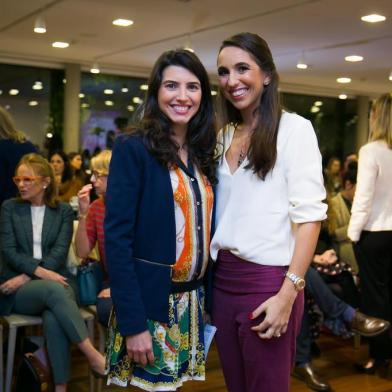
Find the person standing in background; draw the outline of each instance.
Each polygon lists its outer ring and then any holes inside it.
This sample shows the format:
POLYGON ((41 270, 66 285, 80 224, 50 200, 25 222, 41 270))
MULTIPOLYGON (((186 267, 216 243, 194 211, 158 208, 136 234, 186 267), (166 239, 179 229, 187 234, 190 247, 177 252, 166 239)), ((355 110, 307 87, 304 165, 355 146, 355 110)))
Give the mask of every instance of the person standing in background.
POLYGON ((11 116, 6 109, 0 106, 0 207, 4 200, 17 196, 17 188, 12 179, 14 175, 16 167, 23 155, 37 151, 36 147, 31 142, 27 140, 25 135, 15 127, 13 120, 11 116))
MULTIPOLYGON (((352 208, 348 231, 348 236, 354 243, 354 251, 358 262, 361 287, 361 297, 362 311, 372 316, 392 321, 392 184, 392 93, 387 93, 378 98, 372 106, 369 122, 370 134, 369 142, 360 149, 359 155, 357 185, 352 208)), ((359 369, 364 373, 373 373, 378 369, 384 369, 388 367, 392 356, 392 346, 391 329, 383 334, 369 341, 370 351, 369 349, 370 359, 359 369)))

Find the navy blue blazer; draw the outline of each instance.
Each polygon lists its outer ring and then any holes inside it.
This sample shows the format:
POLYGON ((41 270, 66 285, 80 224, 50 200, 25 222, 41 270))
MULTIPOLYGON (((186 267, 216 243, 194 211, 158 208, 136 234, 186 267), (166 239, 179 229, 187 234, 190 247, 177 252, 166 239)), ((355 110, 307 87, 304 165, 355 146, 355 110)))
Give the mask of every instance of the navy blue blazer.
MULTIPOLYGON (((176 236, 174 202, 169 170, 161 164, 157 160, 147 149, 141 136, 122 135, 116 139, 111 160, 106 196, 105 239, 105 248, 111 292, 120 333, 124 336, 137 334, 147 329, 147 318, 168 323, 169 297, 171 282, 171 266, 176 262, 176 236), (151 263, 140 262, 134 258, 145 259, 151 263)), ((211 274, 206 272, 205 279, 209 279, 211 274)), ((211 294, 208 289, 207 298, 211 294)), ((208 270, 210 272, 210 262, 208 270)))

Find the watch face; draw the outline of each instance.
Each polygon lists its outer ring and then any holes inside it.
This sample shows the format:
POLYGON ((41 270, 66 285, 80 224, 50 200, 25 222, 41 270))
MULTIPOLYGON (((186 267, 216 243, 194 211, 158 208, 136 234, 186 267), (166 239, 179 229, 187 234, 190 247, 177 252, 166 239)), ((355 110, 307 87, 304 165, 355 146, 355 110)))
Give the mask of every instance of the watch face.
POLYGON ((297 283, 296 281, 296 286, 297 290, 303 290, 305 287, 305 280, 303 279, 298 279, 297 283))

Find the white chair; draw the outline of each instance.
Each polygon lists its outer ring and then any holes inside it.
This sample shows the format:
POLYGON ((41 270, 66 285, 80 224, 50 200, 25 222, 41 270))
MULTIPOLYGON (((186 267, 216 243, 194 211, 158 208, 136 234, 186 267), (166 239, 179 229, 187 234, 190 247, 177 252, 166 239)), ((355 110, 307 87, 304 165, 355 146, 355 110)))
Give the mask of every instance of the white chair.
MULTIPOLYGON (((41 325, 42 323, 42 318, 37 316, 31 316, 20 314, 12 314, 1 318, 8 324, 9 332, 6 367, 6 374, 4 388, 4 392, 11 392, 11 388, 13 372, 16 340, 18 328, 23 327, 41 325)), ((94 315, 90 312, 80 307, 80 312, 87 326, 89 336, 92 342, 94 341, 94 315)), ((90 371, 90 392, 94 392, 94 378, 90 371)), ((0 370, 1 389, 3 384, 3 371, 0 370)), ((0 364, 3 365, 3 351, 0 352, 0 364)), ((3 331, 1 327, 0 334, 0 343, 2 343, 3 337, 3 331)), ((3 388, 0 391, 3 392, 3 388)), ((3 366, 0 367, 3 369, 3 366)))

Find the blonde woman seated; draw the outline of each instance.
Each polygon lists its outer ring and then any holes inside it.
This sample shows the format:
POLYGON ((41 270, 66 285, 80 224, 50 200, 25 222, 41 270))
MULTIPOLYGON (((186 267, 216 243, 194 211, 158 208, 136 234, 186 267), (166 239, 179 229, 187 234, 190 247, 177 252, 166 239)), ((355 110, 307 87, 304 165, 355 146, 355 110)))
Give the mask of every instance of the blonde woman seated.
POLYGON ((84 258, 88 257, 92 249, 98 244, 99 255, 105 275, 104 286, 102 290, 98 295, 96 306, 99 321, 102 325, 107 326, 112 304, 110 296, 110 289, 108 285, 107 272, 104 247, 104 234, 103 223, 105 215, 105 198, 107 183, 107 178, 109 171, 109 165, 111 157, 111 151, 105 150, 92 158, 91 162, 92 174, 90 179, 92 184, 85 185, 78 193, 79 205, 79 223, 75 239, 76 252, 79 257, 84 258), (90 192, 93 186, 99 198, 90 204, 90 192))
POLYGON ((93 346, 88 337, 87 329, 78 309, 72 284, 72 277, 67 273, 66 260, 72 235, 73 211, 68 204, 58 202, 55 197, 56 189, 53 171, 47 160, 39 155, 33 153, 24 156, 16 167, 16 176, 13 178, 20 194, 19 198, 7 200, 2 205, 0 221, 1 266, 0 271, 0 315, 7 315, 11 313, 18 313, 42 317, 47 349, 54 379, 56 392, 64 392, 70 377, 70 357, 69 342, 75 343, 85 355, 93 371, 104 374, 104 358, 93 346))

